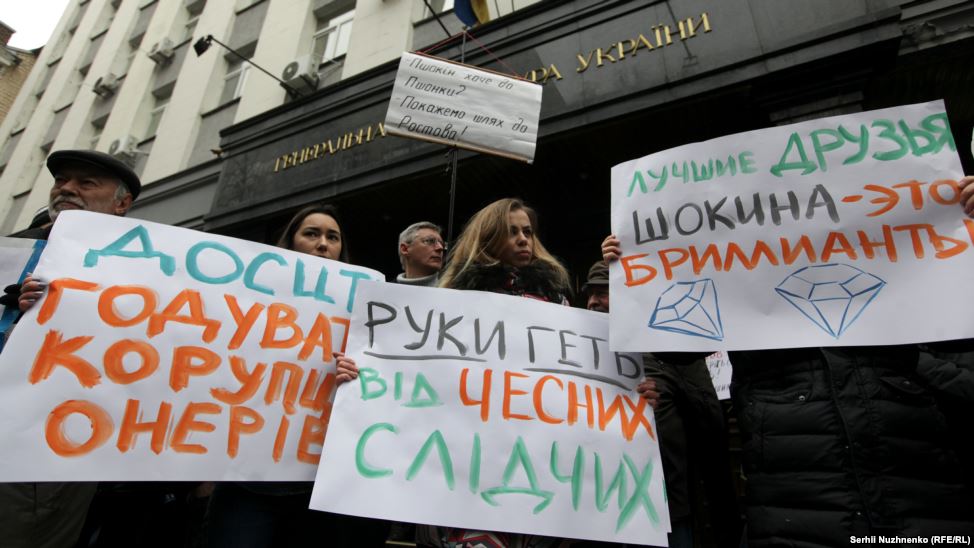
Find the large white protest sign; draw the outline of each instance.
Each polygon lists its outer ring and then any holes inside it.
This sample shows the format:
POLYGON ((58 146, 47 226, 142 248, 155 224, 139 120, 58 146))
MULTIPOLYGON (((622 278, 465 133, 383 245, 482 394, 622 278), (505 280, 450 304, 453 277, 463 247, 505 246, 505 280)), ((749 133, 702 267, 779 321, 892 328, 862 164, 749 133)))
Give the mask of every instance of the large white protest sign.
POLYGON ((415 53, 404 53, 401 58, 385 122, 385 129, 390 134, 426 140, 529 162, 533 162, 538 131, 542 93, 541 85, 516 77, 415 53))
POLYGON ((95 213, 69 211, 61 214, 34 274, 49 283, 44 297, 21 319, 0 359, 0 481, 134 480, 311 480, 314 476, 335 385, 333 352, 342 349, 357 290, 363 280, 383 278, 375 271, 232 238, 95 213))
POLYGON ((958 297, 974 269, 974 222, 962 214, 958 181, 963 177, 942 101, 823 119, 735 135, 672 149, 615 166, 612 171, 612 231, 621 239, 622 257, 609 268, 612 294, 611 343, 614 350, 695 351, 814 346, 897 344, 974 336, 974 309, 958 297))
MULTIPOLYGON (((42 240, 0 237, 0 290, 10 285, 20 283, 28 272, 33 270, 46 242, 42 240)), ((2 333, 6 332, 19 313, 19 309, 14 306, 6 307, 0 306, 0 351, 4 345, 2 333)))
POLYGON ((359 293, 359 304, 353 312, 348 351, 360 368, 359 379, 339 389, 311 503, 312 508, 342 513, 475 529, 665 545, 669 523, 652 410, 633 389, 643 375, 641 357, 609 352, 606 315, 527 299, 489 293, 366 283, 359 293))

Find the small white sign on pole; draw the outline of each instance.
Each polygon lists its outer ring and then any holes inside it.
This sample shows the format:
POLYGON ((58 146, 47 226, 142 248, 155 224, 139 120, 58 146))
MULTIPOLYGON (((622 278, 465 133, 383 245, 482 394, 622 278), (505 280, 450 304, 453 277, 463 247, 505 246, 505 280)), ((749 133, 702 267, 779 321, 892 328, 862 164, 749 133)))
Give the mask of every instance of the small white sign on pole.
POLYGON ((407 52, 402 55, 385 121, 386 131, 391 134, 456 146, 484 153, 511 158, 531 163, 535 153, 543 87, 533 82, 492 71, 420 54, 407 52))
POLYGON ((0 481, 310 481, 314 476, 328 420, 335 381, 333 352, 343 349, 357 289, 363 280, 383 280, 378 272, 266 245, 133 219, 79 211, 62 212, 33 275, 49 283, 45 295, 21 318, 0 359, 0 481))
POLYGON ((732 378, 732 365, 727 352, 723 351, 718 351, 706 357, 706 364, 708 368, 715 391, 719 400, 726 400, 730 399, 730 385, 732 378))
POLYGON ((669 523, 653 410, 633 389, 642 377, 642 357, 608 351, 608 315, 526 299, 483 292, 422 288, 392 284, 365 283, 352 316, 348 352, 360 369, 358 380, 339 388, 310 507, 340 513, 459 528, 666 546, 669 523))

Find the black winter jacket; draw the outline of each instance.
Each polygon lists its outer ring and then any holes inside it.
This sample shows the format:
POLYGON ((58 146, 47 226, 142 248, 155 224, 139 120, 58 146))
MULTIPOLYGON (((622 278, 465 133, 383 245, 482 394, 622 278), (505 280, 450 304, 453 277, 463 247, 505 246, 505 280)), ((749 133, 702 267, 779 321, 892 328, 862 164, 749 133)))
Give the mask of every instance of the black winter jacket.
POLYGON ((527 266, 518 268, 500 264, 490 265, 472 264, 456 276, 449 287, 455 289, 489 291, 533 298, 566 305, 571 288, 558 282, 554 271, 544 263, 535 262, 527 266))
POLYGON ((945 420, 929 391, 920 384, 916 373, 919 351, 915 346, 780 349, 729 353, 735 371, 731 389, 744 440, 749 547, 754 548, 769 546, 831 547, 848 545, 852 536, 881 535, 918 536, 974 534, 974 500, 961 479, 960 464, 950 442, 945 420))
POLYGON ((937 397, 938 404, 945 414, 953 443, 964 469, 965 479, 969 489, 974 490, 974 339, 935 342, 922 345, 918 373, 921 379, 937 397))

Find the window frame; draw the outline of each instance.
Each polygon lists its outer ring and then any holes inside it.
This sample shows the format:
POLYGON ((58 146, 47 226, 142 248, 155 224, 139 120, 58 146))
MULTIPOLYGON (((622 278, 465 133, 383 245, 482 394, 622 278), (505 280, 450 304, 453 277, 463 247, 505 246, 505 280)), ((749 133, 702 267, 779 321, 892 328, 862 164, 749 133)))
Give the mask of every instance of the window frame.
POLYGON ((355 10, 353 9, 325 20, 322 18, 318 19, 315 33, 313 34, 310 54, 318 66, 341 58, 347 54, 354 18, 355 10), (339 50, 343 32, 347 33, 343 50, 339 50), (323 39, 324 44, 320 54, 318 53, 319 45, 323 39))

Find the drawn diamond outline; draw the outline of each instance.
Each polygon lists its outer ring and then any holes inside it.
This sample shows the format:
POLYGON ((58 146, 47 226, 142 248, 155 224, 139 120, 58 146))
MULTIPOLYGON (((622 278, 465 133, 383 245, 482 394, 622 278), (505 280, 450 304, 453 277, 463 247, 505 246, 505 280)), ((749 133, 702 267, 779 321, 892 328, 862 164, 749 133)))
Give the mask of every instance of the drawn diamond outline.
POLYGON ((723 340, 724 336, 720 314, 718 296, 715 284, 711 278, 701 279, 674 283, 661 293, 657 301, 647 326, 652 329, 717 340, 723 340))
POLYGON ((817 326, 831 336, 838 339, 852 326, 887 283, 881 278, 854 266, 842 263, 829 263, 827 264, 806 266, 788 275, 775 289, 777 293, 817 326))

